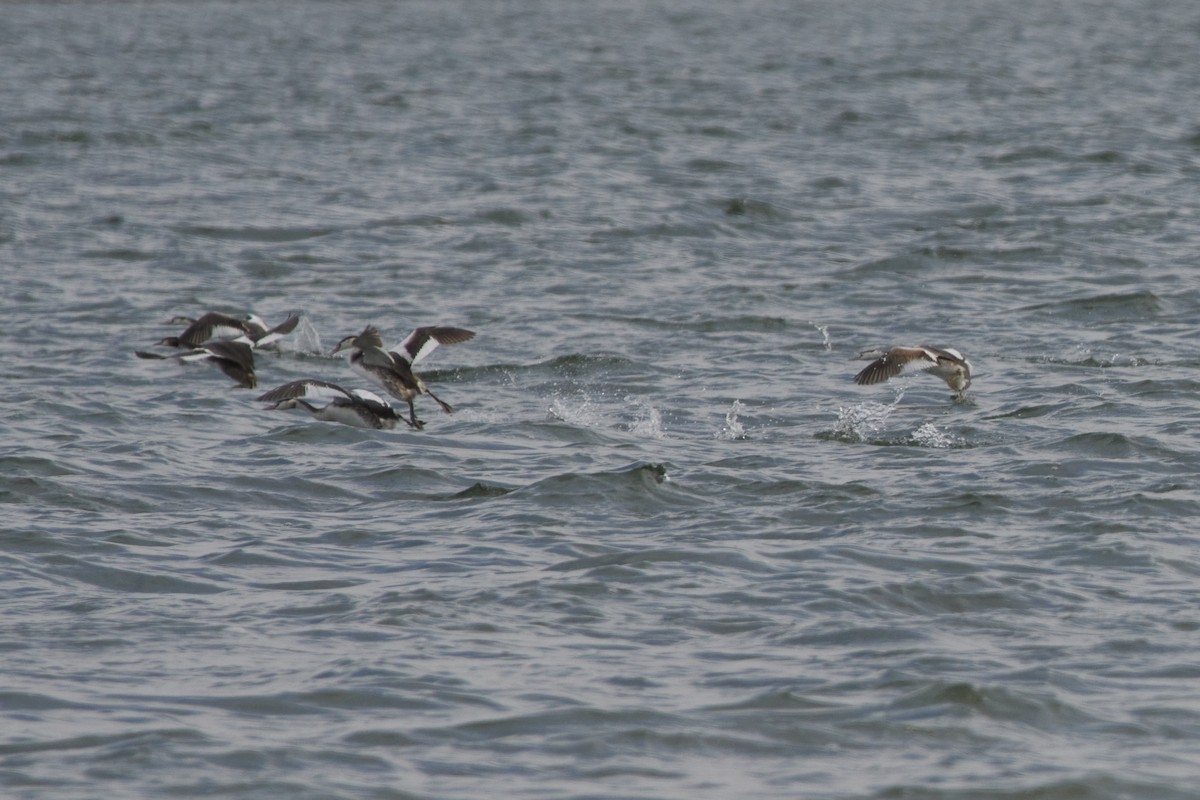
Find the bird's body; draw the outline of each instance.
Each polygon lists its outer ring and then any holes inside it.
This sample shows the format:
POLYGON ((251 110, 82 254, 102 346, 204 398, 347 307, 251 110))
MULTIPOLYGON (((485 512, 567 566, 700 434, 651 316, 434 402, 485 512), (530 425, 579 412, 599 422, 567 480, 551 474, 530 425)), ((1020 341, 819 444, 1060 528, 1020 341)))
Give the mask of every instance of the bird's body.
POLYGON ((408 424, 415 429, 423 428, 424 423, 416 418, 414 400, 418 395, 426 394, 436 401, 446 414, 453 413, 453 408, 431 392, 425 382, 412 371, 411 365, 428 356, 440 344, 454 344, 464 342, 474 337, 474 333, 465 329, 441 326, 417 328, 393 352, 383 349, 381 336, 375 327, 368 325, 360 334, 346 337, 333 349, 332 354, 346 351, 350 352, 349 362, 352 369, 380 386, 392 396, 405 401, 409 408, 408 424))
POLYGON ((378 429, 392 429, 401 418, 387 402, 373 393, 365 390, 347 390, 336 384, 314 379, 303 379, 284 384, 261 395, 257 400, 272 403, 271 410, 281 409, 302 408, 318 419, 358 427, 378 429), (327 400, 324 406, 315 405, 311 400, 327 400))
POLYGON ((213 364, 229 377, 236 381, 240 388, 256 388, 257 382, 254 367, 253 352, 249 344, 240 341, 216 340, 173 356, 165 356, 144 351, 135 351, 138 357, 146 359, 163 359, 170 358, 181 363, 205 362, 213 364))
POLYGON ((942 379, 956 392, 960 400, 972 382, 972 365, 960 351, 952 348, 940 348, 925 346, 911 347, 893 347, 885 352, 867 351, 859 356, 875 359, 855 376, 854 382, 861 385, 877 384, 907 372, 916 371, 928 372, 942 379))

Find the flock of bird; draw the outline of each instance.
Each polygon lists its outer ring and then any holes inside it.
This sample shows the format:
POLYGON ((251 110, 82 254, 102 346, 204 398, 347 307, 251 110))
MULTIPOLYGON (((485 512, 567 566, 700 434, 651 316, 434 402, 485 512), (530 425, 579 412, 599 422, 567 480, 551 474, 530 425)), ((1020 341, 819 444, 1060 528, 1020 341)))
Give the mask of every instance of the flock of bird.
MULTIPOLYGON (((393 350, 384 349, 381 334, 370 324, 361 333, 343 338, 329 355, 348 353, 350 367, 408 406, 407 418, 398 413, 389 402, 371 391, 348 388, 320 379, 301 379, 276 387, 256 398, 271 404, 269 410, 301 408, 316 418, 359 427, 391 430, 400 420, 419 431, 425 423, 416 416, 414 399, 421 394, 429 395, 448 415, 454 408, 436 396, 411 368, 442 344, 458 344, 474 338, 475 332, 451 326, 418 327, 393 350)), ((238 317, 210 311, 197 318, 175 317, 168 323, 188 326, 177 336, 165 337, 156 343, 179 351, 170 355, 138 350, 136 356, 147 359, 172 359, 182 363, 206 362, 215 366, 244 388, 257 388, 254 358, 254 350, 273 345, 296 328, 300 318, 294 315, 272 328, 256 315, 238 317)))
MULTIPOLYGON (((317 419, 366 428, 391 429, 401 420, 416 431, 424 428, 424 422, 417 418, 414 401, 418 395, 428 395, 449 415, 454 409, 434 394, 412 368, 441 344, 459 344, 475 337, 474 331, 448 326, 418 327, 392 349, 385 349, 379 331, 370 324, 359 333, 343 338, 329 354, 349 353, 349 366, 394 398, 405 401, 409 411, 405 418, 386 400, 371 391, 348 388, 320 379, 299 379, 269 390, 257 398, 273 410, 301 408, 317 419)), ((255 314, 239 317, 210 311, 197 318, 175 317, 167 323, 187 325, 179 335, 163 338, 156 344, 178 350, 171 355, 136 350, 136 356, 148 359, 173 359, 182 363, 206 362, 214 365, 244 388, 257 387, 253 351, 273 345, 296 328, 300 317, 293 315, 272 328, 255 314)), ((873 360, 853 378, 858 385, 874 385, 909 372, 923 371, 943 379, 961 401, 972 382, 972 364, 958 349, 924 346, 902 347, 881 351, 864 351, 858 357, 873 360)))

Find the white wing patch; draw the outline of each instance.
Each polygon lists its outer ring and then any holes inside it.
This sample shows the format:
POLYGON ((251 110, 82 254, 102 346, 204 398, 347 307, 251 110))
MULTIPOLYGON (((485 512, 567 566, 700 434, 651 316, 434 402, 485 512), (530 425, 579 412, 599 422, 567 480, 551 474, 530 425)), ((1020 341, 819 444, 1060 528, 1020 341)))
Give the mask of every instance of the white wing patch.
POLYGON ((921 356, 916 356, 910 359, 903 361, 900 365, 900 375, 926 371, 937 366, 938 362, 936 354, 929 350, 924 348, 920 348, 921 356))
POLYGON ((394 354, 405 360, 411 365, 419 362, 430 355, 440 344, 436 338, 423 329, 419 328, 413 331, 398 345, 393 348, 394 354))
POLYGON ((352 389, 349 394, 362 400, 379 404, 383 406, 389 406, 390 404, 379 396, 369 390, 359 389, 352 389))
POLYGON ((305 381, 303 384, 303 393, 301 396, 306 399, 332 400, 341 397, 346 397, 350 396, 348 392, 335 385, 323 382, 311 381, 305 381))
POLYGON ((241 339, 247 342, 250 341, 245 338, 245 330, 231 325, 217 324, 212 327, 210 334, 205 341, 216 339, 241 339))
POLYGON ((180 362, 190 363, 203 360, 205 360, 210 357, 209 351, 202 349, 196 349, 176 356, 180 362))

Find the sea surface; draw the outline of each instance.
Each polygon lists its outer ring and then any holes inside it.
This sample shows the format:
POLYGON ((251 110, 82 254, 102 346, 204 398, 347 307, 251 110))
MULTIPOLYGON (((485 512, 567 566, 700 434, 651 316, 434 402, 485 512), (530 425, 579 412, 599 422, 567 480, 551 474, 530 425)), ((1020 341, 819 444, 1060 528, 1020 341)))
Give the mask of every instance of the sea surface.
POLYGON ((1190 0, 731 0, 727 2, 248 0, 241 2, 5 2, 0 8, 0 793, 4 799, 459 800, 487 799, 1179 800, 1200 795, 1200 6, 1190 0), (440 348, 417 369, 455 414, 417 397, 424 430, 352 428, 254 401, 263 390, 305 377, 368 389, 333 346, 370 322, 391 345, 419 324, 469 327, 473 341, 440 348), (302 321, 277 349, 257 352, 257 390, 240 389, 212 365, 136 358, 181 328, 165 321, 210 310, 302 321), (875 386, 854 385, 860 351, 898 344, 958 347, 974 364, 974 383, 961 403, 937 377, 918 374, 875 386))

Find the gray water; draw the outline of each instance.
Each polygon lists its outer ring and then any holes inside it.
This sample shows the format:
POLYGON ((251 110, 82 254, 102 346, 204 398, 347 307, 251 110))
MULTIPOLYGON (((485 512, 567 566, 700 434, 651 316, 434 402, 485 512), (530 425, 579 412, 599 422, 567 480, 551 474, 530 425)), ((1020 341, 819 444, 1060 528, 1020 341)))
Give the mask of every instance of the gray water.
POLYGON ((7 407, 0 426, 0 783, 5 798, 973 798, 987 799, 1200 798, 1200 559, 1198 555, 1200 243, 1200 6, 1190 2, 899 0, 895 2, 300 2, 5 3, 0 11, 0 358, 7 407), (366 431, 265 408, 214 368, 133 357, 176 330, 163 321, 208 310, 304 318, 279 351, 258 354, 259 391, 305 376, 365 387, 331 347, 372 322, 394 343, 416 325, 455 324, 477 331, 474 341, 440 349, 420 367, 454 415, 419 397, 425 430, 366 431), (920 343, 961 348, 977 368, 966 403, 929 375, 863 388, 851 382, 864 348, 920 343))

